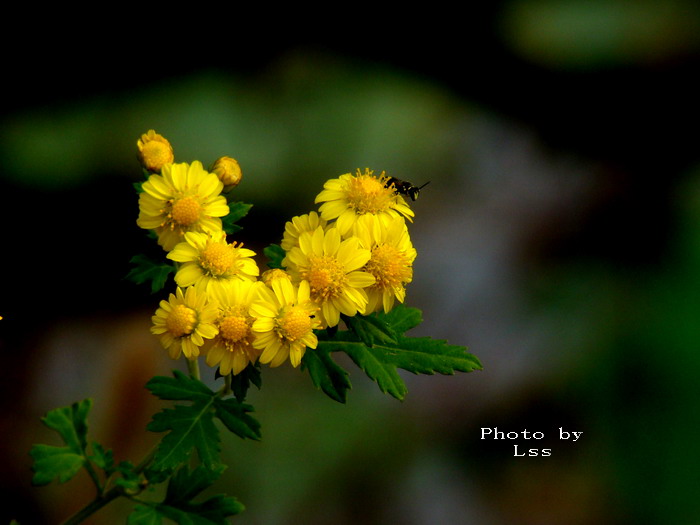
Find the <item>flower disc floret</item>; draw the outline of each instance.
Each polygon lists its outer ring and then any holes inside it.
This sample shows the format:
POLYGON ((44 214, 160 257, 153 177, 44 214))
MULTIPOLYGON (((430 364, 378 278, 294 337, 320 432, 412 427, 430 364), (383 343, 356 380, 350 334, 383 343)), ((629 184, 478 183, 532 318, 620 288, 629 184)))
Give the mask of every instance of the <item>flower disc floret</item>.
POLYGON ((218 311, 216 302, 211 301, 203 291, 191 286, 185 290, 178 287, 175 294, 171 293, 168 300, 162 300, 152 320, 151 332, 159 337, 161 343, 168 351, 171 358, 176 359, 183 353, 188 360, 199 356, 200 348, 206 340, 215 337, 218 331, 214 324, 218 311))
POLYGON ((215 323, 218 330, 217 336, 205 343, 203 349, 206 353, 206 361, 208 365, 213 367, 218 366, 220 374, 227 375, 231 373, 238 374, 247 367, 249 363, 254 363, 260 355, 260 350, 253 346, 256 335, 251 328, 256 319, 250 312, 250 304, 259 298, 259 290, 265 286, 260 282, 245 280, 236 280, 222 284, 211 291, 219 306, 219 314, 215 323))
POLYGON ((319 315, 323 328, 338 325, 341 313, 350 316, 364 313, 367 302, 365 288, 374 284, 375 278, 365 271, 360 270, 371 257, 370 251, 360 246, 358 238, 354 237, 341 241, 340 234, 336 228, 331 228, 324 232, 323 227, 319 227, 312 233, 307 231, 299 237, 299 247, 294 247, 283 260, 295 280, 309 283, 310 297, 320 308, 319 315))
POLYGON ((167 251, 172 250, 176 244, 182 241, 186 232, 214 233, 222 229, 221 217, 225 216, 230 212, 224 196, 220 195, 223 185, 216 175, 205 171, 200 162, 196 161, 190 165, 186 163, 176 164, 166 164, 162 169, 160 175, 154 173, 142 186, 143 190, 139 198, 139 207, 140 211, 137 223, 141 228, 153 230, 157 233, 159 244, 167 251))
POLYGON ((363 268, 375 278, 375 283, 366 289, 368 297, 367 314, 382 308, 388 313, 393 307, 396 298, 402 303, 405 298, 405 286, 412 281, 413 275, 412 265, 417 255, 411 242, 405 222, 401 219, 395 219, 385 228, 370 228, 373 224, 368 221, 359 221, 353 230, 364 246, 371 247, 371 257, 363 268))
POLYGON ((263 351, 258 361, 276 368, 288 359, 294 367, 298 367, 307 348, 316 348, 319 340, 312 330, 320 328, 320 323, 316 315, 319 307, 310 299, 308 282, 302 281, 298 287, 284 279, 272 280, 271 288, 263 287, 259 299, 251 305, 251 313, 257 316, 252 329, 257 336, 253 345, 263 351))
POLYGON ((382 224, 393 218, 404 217, 409 220, 415 215, 402 196, 397 194, 391 186, 387 187, 388 178, 383 171, 379 176, 375 176, 373 170, 365 169, 364 174, 358 169, 354 175, 349 173, 342 175, 338 178, 329 180, 324 184, 324 188, 315 198, 315 203, 322 203, 319 209, 322 218, 328 221, 336 219, 336 225, 342 236, 346 234, 354 225, 358 217, 368 215, 382 224))
POLYGON ((208 290, 212 287, 233 279, 240 279, 255 280, 259 274, 259 269, 253 258, 255 252, 245 248, 239 243, 227 243, 225 232, 220 231, 212 235, 204 233, 189 232, 184 235, 184 241, 177 244, 173 250, 166 256, 170 259, 182 263, 175 276, 176 283, 180 286, 188 286, 194 284, 200 284, 208 290))

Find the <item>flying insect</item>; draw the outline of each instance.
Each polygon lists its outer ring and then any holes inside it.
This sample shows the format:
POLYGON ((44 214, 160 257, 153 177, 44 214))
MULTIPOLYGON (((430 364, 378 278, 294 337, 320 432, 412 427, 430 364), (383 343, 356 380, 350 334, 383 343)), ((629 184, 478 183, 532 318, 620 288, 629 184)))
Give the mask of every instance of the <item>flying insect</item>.
POLYGON ((412 201, 417 200, 419 193, 420 189, 421 189, 431 182, 429 181, 422 185, 417 187, 410 182, 401 180, 397 178, 393 177, 389 177, 385 183, 385 187, 387 188, 393 184, 394 188, 396 194, 401 194, 410 197, 412 201))

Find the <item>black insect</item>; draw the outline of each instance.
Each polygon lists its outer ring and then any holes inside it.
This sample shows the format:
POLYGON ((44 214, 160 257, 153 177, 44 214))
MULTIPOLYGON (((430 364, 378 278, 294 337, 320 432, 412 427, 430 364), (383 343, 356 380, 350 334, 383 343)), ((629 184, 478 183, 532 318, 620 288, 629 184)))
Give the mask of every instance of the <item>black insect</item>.
POLYGON ((420 189, 421 189, 431 182, 429 181, 418 187, 414 186, 411 182, 401 180, 394 177, 389 177, 386 182, 385 185, 387 188, 393 184, 394 186, 395 193, 405 195, 410 197, 412 201, 415 201, 418 197, 420 189))

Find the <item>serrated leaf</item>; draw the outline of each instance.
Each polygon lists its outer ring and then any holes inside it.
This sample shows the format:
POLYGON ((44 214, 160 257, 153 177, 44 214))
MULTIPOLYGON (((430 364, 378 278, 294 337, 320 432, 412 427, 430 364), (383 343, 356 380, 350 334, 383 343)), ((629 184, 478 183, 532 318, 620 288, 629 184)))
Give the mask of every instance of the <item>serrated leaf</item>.
POLYGON ((87 447, 87 417, 92 405, 92 399, 87 399, 80 402, 73 403, 72 406, 59 408, 49 411, 42 421, 46 426, 58 432, 61 436, 65 444, 74 452, 82 455, 87 447))
POLYGON ((34 474, 32 481, 33 485, 45 485, 55 479, 62 483, 66 482, 75 476, 85 463, 84 455, 73 452, 70 447, 57 447, 48 445, 38 444, 32 447, 30 454, 34 460, 32 467, 34 474))
POLYGON ((164 518, 186 525, 227 525, 227 517, 237 514, 244 510, 244 506, 234 498, 223 495, 215 495, 199 503, 191 501, 213 484, 219 477, 225 468, 223 464, 212 471, 201 465, 191 471, 186 464, 171 477, 165 497, 162 502, 137 507, 130 517, 128 523, 132 525, 152 525, 158 523, 164 518))
POLYGON ((272 269, 284 269, 282 262, 286 255, 286 252, 279 245, 275 244, 269 244, 263 251, 268 260, 267 266, 272 269))
POLYGON ((140 475, 136 473, 134 465, 128 461, 121 461, 115 470, 121 474, 121 478, 116 480, 115 484, 127 489, 127 491, 138 491, 141 487, 140 475))
POLYGON ((222 218, 222 229, 228 234, 233 234, 243 229, 238 225, 235 223, 247 214, 253 205, 240 202, 229 202, 229 214, 222 218))
POLYGON ((212 390, 199 380, 192 378, 177 370, 173 370, 173 377, 157 376, 153 378, 146 384, 146 388, 154 395, 165 400, 185 400, 198 401, 210 399, 215 394, 212 390))
POLYGON ((260 429, 260 425, 258 421, 247 414, 253 411, 253 406, 241 403, 236 399, 232 398, 224 399, 217 398, 215 402, 216 415, 226 427, 226 428, 240 437, 257 440, 261 439, 260 429))
POLYGON ((235 396, 240 402, 244 402, 251 384, 255 385, 259 389, 261 388, 262 378, 259 363, 249 363, 247 367, 238 374, 232 376, 231 387, 235 396))
POLYGON ((226 468, 226 465, 220 465, 213 469, 208 469, 201 465, 191 471, 187 465, 183 465, 172 477, 168 485, 164 503, 173 504, 181 502, 186 502, 194 498, 214 483, 219 478, 226 468))
POLYGON ((130 258, 130 263, 134 266, 125 277, 138 285, 151 282, 151 292, 156 293, 164 288, 170 274, 174 273, 175 269, 173 263, 162 263, 156 262, 144 255, 140 254, 130 258))
POLYGON ((466 352, 466 347, 450 345, 445 341, 427 337, 413 338, 398 335, 396 343, 389 344, 376 342, 371 346, 366 345, 355 333, 343 331, 332 337, 319 335, 318 350, 322 352, 343 351, 373 380, 377 383, 380 389, 398 399, 403 399, 407 392, 406 386, 396 370, 400 368, 415 374, 431 374, 438 373, 448 375, 458 372, 469 372, 482 368, 478 358, 466 352))
POLYGON ((162 516, 155 507, 144 505, 137 505, 127 519, 127 525, 162 525, 162 516))
POLYGON ((166 436, 161 440, 150 468, 157 471, 172 470, 187 461, 192 450, 196 449, 201 463, 212 469, 219 464, 219 433, 213 421, 213 414, 212 410, 213 398, 207 400, 194 402, 191 406, 178 405, 171 409, 166 409, 154 415, 152 421, 148 424, 147 429, 154 432, 169 432, 166 436))
POLYGON ((89 459, 96 465, 103 470, 104 470, 107 476, 111 475, 115 471, 113 453, 111 449, 105 450, 103 446, 97 442, 93 442, 92 447, 93 455, 89 456, 89 459))
POLYGON ((402 303, 395 305, 387 314, 382 311, 372 314, 379 319, 387 323, 396 334, 402 334, 422 323, 422 313, 419 309, 406 306, 402 303))
POLYGON ((377 343, 396 344, 397 340, 397 335, 388 323, 375 317, 369 316, 357 315, 352 317, 346 316, 342 316, 345 323, 357 336, 361 342, 370 347, 377 343))
POLYGON ((346 403, 347 392, 351 387, 348 373, 341 367, 334 362, 327 351, 322 348, 318 349, 307 349, 302 360, 302 370, 307 369, 314 385, 317 389, 319 388, 332 399, 341 403, 346 403))
POLYGON ((34 460, 32 467, 34 474, 32 482, 37 485, 46 484, 56 478, 63 483, 72 478, 86 462, 85 450, 87 446, 87 418, 92 405, 91 398, 75 403, 68 407, 62 407, 49 411, 42 421, 45 425, 58 433, 66 445, 61 447, 39 444, 32 447, 30 454, 34 460))

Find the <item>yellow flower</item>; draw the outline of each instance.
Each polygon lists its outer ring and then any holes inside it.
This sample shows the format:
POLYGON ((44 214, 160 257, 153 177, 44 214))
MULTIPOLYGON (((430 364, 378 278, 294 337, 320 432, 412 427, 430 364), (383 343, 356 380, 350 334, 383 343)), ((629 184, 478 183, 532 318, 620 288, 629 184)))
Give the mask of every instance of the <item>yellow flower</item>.
POLYGON ((212 340, 206 341, 203 350, 206 354, 206 363, 212 367, 219 366, 220 375, 237 374, 247 367, 249 363, 255 363, 261 351, 253 346, 255 334, 252 330, 252 326, 255 319, 249 311, 252 302, 259 297, 259 289, 264 286, 260 281, 238 280, 233 280, 213 289, 211 293, 218 303, 219 307, 219 315, 215 323, 218 333, 212 340))
POLYGON ((224 185, 224 191, 228 191, 238 185, 242 178, 242 171, 239 164, 236 159, 225 156, 216 160, 210 169, 211 172, 217 175, 224 185))
POLYGON ((144 168, 151 172, 159 172, 164 165, 174 162, 174 156, 173 149, 168 140, 151 129, 137 141, 138 153, 139 160, 144 168))
POLYGON ((325 232, 320 225, 314 232, 304 232, 299 239, 299 246, 292 248, 283 261, 295 280, 308 281, 310 288, 310 297, 320 308, 319 315, 323 328, 338 325, 340 313, 350 316, 364 312, 367 304, 367 296, 364 288, 373 284, 376 278, 364 271, 359 271, 369 260, 371 255, 370 251, 361 247, 358 238, 354 237, 341 241, 340 232, 334 227, 325 232))
POLYGON ((230 212, 225 197, 220 195, 223 185, 216 175, 205 171, 200 162, 196 161, 190 165, 186 163, 164 165, 161 175, 153 174, 143 185, 143 190, 139 198, 140 211, 137 223, 141 228, 154 230, 158 235, 158 242, 167 251, 172 250, 182 239, 185 233, 190 231, 214 233, 222 229, 221 217, 225 216, 230 212))
POLYGON ((261 275, 261 279, 264 284, 270 288, 272 287, 272 281, 279 279, 283 279, 291 281, 291 275, 287 272, 281 269, 276 268, 267 270, 261 275))
POLYGON ((158 309, 152 319, 151 333, 158 335, 162 345, 168 350, 171 358, 176 359, 183 353, 187 359, 193 359, 199 355, 199 348, 204 344, 204 340, 213 338, 218 333, 214 323, 218 314, 217 303, 209 301, 205 292, 194 287, 188 287, 183 293, 183 289, 178 287, 175 294, 170 293, 168 301, 162 300, 158 309))
POLYGON ((352 227, 359 216, 368 215, 374 220, 385 224, 393 218, 404 217, 410 221, 414 214, 402 196, 398 194, 390 187, 385 186, 388 178, 383 171, 378 177, 373 175, 373 171, 368 169, 362 174, 358 168, 356 174, 345 174, 336 179, 328 180, 324 185, 324 189, 315 197, 315 203, 323 203, 320 207, 321 217, 328 221, 336 219, 336 225, 342 235, 346 234, 352 227))
POLYGON ((299 236, 305 232, 313 232, 320 226, 325 230, 327 226, 327 221, 323 219, 314 211, 310 213, 293 217, 291 221, 287 221, 285 225, 285 230, 281 244, 282 249, 287 252, 299 244, 299 236))
POLYGON ((393 306, 396 298, 402 303, 405 298, 405 286, 412 281, 413 273, 412 266, 417 254, 411 242, 406 224, 403 219, 395 219, 386 227, 377 227, 375 222, 359 220, 353 231, 360 240, 362 245, 371 249, 371 257, 362 269, 375 277, 375 283, 366 289, 368 300, 366 313, 370 313, 383 308, 385 312, 389 312, 393 306))
POLYGON ((219 231, 213 234, 194 232, 185 233, 183 242, 178 243, 173 250, 168 253, 167 258, 182 263, 175 275, 175 280, 178 285, 184 287, 196 284, 203 286, 208 292, 211 287, 233 279, 242 279, 255 280, 259 274, 259 268, 252 257, 256 254, 253 251, 242 247, 244 245, 235 242, 231 244, 227 244, 225 232, 219 231))
POLYGON ((272 280, 272 288, 261 288, 261 300, 252 303, 250 310, 257 318, 253 325, 253 330, 256 334, 256 339, 252 342, 255 347, 262 350, 259 361, 276 368, 289 358, 292 366, 298 367, 307 348, 317 348, 318 340, 313 330, 321 327, 315 315, 318 308, 310 299, 308 282, 302 281, 297 288, 290 281, 283 279, 272 280))

